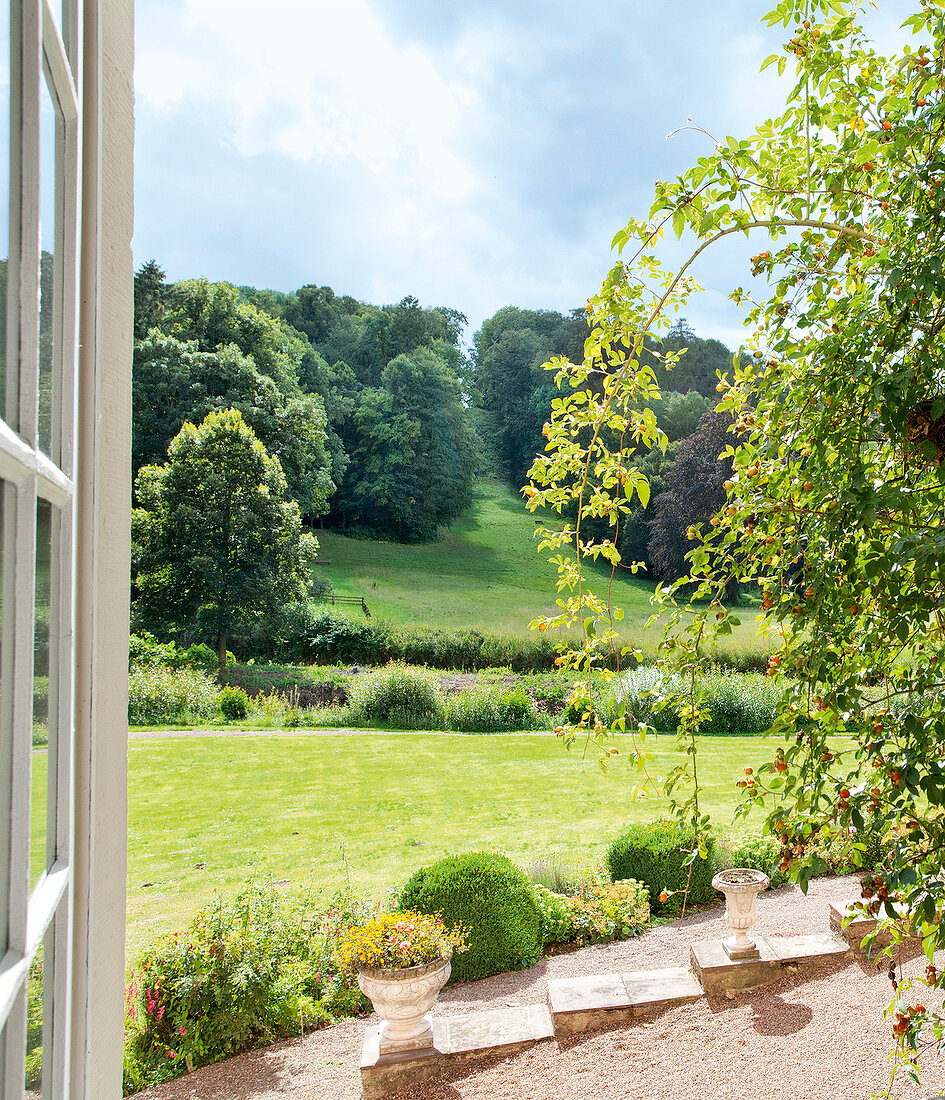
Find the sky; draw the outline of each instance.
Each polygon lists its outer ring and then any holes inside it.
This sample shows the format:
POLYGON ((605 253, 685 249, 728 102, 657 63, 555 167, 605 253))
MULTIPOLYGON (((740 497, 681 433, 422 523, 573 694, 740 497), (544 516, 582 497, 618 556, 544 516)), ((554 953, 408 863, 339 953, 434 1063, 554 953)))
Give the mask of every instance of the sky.
MULTIPOLYGON (((424 306, 452 306, 468 316, 467 341, 485 318, 504 305, 562 310, 582 307, 613 262, 610 243, 617 229, 649 210, 654 180, 671 178, 713 147, 707 137, 689 129, 667 138, 690 119, 716 136, 743 135, 779 111, 788 85, 760 63, 780 46, 781 34, 760 23, 771 0, 362 0, 136 0, 136 267, 154 257, 172 280, 196 276, 287 291, 312 283, 380 305, 414 294, 424 306)), ((686 316, 699 336, 715 336, 734 348, 740 340, 740 316, 726 296, 735 285, 747 285, 749 243, 732 242, 696 273, 707 290, 687 305, 686 316)), ((879 48, 892 50, 903 38, 897 27, 911 6, 904 0, 888 0, 868 23, 879 48)))

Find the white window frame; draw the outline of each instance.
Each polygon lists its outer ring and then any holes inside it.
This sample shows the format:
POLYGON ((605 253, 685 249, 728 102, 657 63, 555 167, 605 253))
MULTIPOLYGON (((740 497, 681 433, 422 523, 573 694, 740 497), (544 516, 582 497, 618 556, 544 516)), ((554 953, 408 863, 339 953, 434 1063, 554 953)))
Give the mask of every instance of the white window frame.
POLYGON ((69 1095, 73 851, 75 566, 74 541, 75 514, 74 457, 76 407, 81 129, 80 99, 82 22, 79 0, 63 0, 61 13, 47 0, 11 0, 10 183, 5 416, 0 422, 0 477, 2 481, 3 620, 0 641, 0 985, 0 1100, 23 1100, 26 1045, 26 990, 30 965, 44 944, 43 1100, 69 1095), (30 828, 36 540, 37 505, 42 500, 51 506, 48 775, 45 870, 30 889, 30 828), (39 286, 41 247, 40 204, 40 103, 44 80, 55 109, 55 232, 53 282, 53 339, 50 456, 39 450, 39 286))

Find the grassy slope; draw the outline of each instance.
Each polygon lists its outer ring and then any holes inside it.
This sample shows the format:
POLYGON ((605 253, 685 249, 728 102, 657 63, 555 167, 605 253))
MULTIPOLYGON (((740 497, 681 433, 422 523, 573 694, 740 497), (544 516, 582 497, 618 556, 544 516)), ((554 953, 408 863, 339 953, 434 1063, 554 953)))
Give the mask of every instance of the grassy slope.
MULTIPOLYGON (((421 623, 448 628, 465 627, 524 633, 534 616, 556 612, 556 574, 545 553, 538 554, 534 517, 510 489, 495 480, 483 480, 478 483, 473 506, 441 540, 427 544, 411 545, 348 538, 329 531, 319 532, 320 558, 332 563, 321 571, 331 579, 337 594, 364 596, 373 615, 401 623, 421 623)), ((613 605, 625 611, 622 632, 628 641, 652 652, 658 640, 658 632, 652 629, 644 635, 642 628, 652 611, 650 601, 655 582, 626 573, 613 578, 613 605)), ((752 611, 747 609, 736 632, 738 646, 759 646, 752 611)), ((605 591, 610 575, 595 568, 593 582, 599 591, 605 591)))
MULTIPOLYGON (((148 740, 130 742, 128 911, 130 948, 137 950, 151 934, 183 926, 188 916, 218 889, 230 890, 254 877, 298 884, 312 881, 330 893, 350 880, 355 889, 379 899, 421 865, 449 852, 494 846, 523 865, 551 853, 581 861, 597 859, 627 821, 652 821, 660 816, 664 803, 653 798, 631 804, 630 791, 638 780, 619 764, 602 774, 593 755, 565 751, 558 739, 546 736, 378 735, 318 736, 148 740)), ((733 779, 770 754, 758 738, 703 738, 699 755, 705 807, 723 827, 731 822, 738 794, 733 779)), ((659 737, 651 744, 657 758, 653 774, 664 773, 677 759, 669 737, 659 737)))

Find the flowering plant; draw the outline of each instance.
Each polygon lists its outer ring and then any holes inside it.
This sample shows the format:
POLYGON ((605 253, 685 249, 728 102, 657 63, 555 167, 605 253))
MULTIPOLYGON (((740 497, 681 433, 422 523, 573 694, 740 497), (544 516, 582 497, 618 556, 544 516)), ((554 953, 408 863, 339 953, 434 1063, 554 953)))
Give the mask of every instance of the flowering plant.
POLYGON ((400 969, 419 966, 450 957, 452 953, 466 950, 468 946, 467 934, 461 927, 447 928, 439 916, 431 916, 410 911, 403 911, 380 915, 359 926, 351 927, 341 941, 336 954, 338 963, 344 971, 354 971, 362 968, 381 969, 400 969))

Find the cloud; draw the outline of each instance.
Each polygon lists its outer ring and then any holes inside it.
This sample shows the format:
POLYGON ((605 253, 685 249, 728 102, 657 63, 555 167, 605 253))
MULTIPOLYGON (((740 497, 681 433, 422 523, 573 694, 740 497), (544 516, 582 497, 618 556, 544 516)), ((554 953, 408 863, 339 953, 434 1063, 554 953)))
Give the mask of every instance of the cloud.
MULTIPOLYGON (((781 37, 757 24, 758 8, 741 0, 678 0, 669 19, 666 6, 646 0, 603 0, 577 5, 560 0, 269 0, 138 0, 136 246, 139 262, 154 254, 173 278, 196 274, 288 290, 312 281, 370 301, 395 301, 411 292, 428 304, 449 304, 468 313, 474 325, 503 304, 564 309, 581 305, 610 266, 609 239, 627 217, 647 211, 654 180, 675 176, 710 147, 705 136, 687 131, 665 140, 689 115, 714 135, 743 134, 781 107, 785 82, 757 68, 781 37)), ((740 322, 724 295, 745 277, 744 258, 736 247, 704 275, 714 294, 697 298, 698 332, 731 334, 740 322)), ((878 24, 885 36, 896 21, 896 10, 878 24)))

